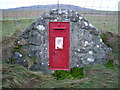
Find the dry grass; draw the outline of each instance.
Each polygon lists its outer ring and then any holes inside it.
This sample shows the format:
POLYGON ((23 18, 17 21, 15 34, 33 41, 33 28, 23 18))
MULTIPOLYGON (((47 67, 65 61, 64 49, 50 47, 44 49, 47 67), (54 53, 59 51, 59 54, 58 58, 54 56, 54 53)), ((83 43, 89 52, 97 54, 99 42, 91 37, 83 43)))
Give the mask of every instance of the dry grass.
POLYGON ((8 88, 118 88, 118 71, 117 67, 115 67, 112 69, 110 69, 102 65, 95 65, 91 67, 87 67, 84 69, 86 73, 84 78, 80 79, 73 79, 75 78, 60 80, 55 80, 54 77, 53 77, 49 75, 45 75, 40 72, 36 72, 30 71, 19 65, 14 65, 3 63, 3 71, 2 69, 3 75, 3 79, 2 77, 3 82, 3 86, 1 87, 8 88))

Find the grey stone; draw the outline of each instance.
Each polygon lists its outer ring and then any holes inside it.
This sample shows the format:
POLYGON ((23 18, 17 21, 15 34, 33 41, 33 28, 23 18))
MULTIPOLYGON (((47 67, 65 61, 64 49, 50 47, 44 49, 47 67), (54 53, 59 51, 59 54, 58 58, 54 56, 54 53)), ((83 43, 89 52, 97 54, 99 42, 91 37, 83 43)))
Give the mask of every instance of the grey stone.
MULTIPOLYGON (((105 64, 107 61, 107 55, 110 50, 102 41, 102 38, 100 37, 100 33, 95 26, 94 26, 85 18, 79 14, 78 13, 78 12, 71 10, 60 9, 60 10, 55 9, 45 13, 39 17, 25 30, 22 33, 18 39, 19 41, 23 39, 27 42, 27 44, 23 44, 23 48, 27 49, 29 52, 29 57, 36 56, 38 57, 38 61, 36 64, 32 65, 31 70, 35 70, 37 71, 39 70, 44 72, 45 73, 51 73, 53 72, 49 70, 49 63, 48 46, 48 22, 55 22, 62 21, 62 22, 66 21, 71 23, 70 30, 71 30, 70 37, 71 42, 70 45, 70 67, 81 67, 88 66, 99 63, 101 64, 105 64)), ((22 64, 20 65, 26 66, 26 62, 27 63, 24 59, 24 55, 18 54, 20 52, 15 52, 13 56, 16 60, 15 63, 22 64)))

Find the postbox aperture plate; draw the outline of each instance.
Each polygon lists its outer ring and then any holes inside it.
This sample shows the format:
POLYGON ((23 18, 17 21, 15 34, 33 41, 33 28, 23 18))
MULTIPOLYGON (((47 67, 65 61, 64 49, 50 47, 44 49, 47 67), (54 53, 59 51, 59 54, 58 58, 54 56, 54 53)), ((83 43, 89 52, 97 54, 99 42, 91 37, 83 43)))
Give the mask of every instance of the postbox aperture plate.
POLYGON ((55 37, 55 49, 63 49, 63 37, 55 37))
POLYGON ((49 69, 52 70, 69 70, 69 58, 70 54, 69 56, 70 46, 70 23, 68 22, 49 22, 49 69))

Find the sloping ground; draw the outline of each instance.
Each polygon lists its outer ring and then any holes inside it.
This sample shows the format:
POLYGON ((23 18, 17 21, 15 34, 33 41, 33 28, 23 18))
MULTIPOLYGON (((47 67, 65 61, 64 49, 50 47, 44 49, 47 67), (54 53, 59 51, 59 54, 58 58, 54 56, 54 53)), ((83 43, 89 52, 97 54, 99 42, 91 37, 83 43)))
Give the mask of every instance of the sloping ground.
POLYGON ((3 74, 2 78, 3 82, 3 86, 1 87, 6 88, 37 88, 41 87, 44 83, 44 82, 48 82, 47 81, 52 79, 53 78, 45 75, 44 75, 40 72, 33 72, 26 69, 22 66, 18 65, 13 65, 4 63, 3 66, 2 72, 3 74))
POLYGON ((89 87, 97 88, 95 87, 102 88, 113 88, 118 87, 118 68, 115 68, 114 66, 110 68, 111 67, 107 67, 100 65, 96 65, 90 68, 87 68, 86 71, 87 75, 85 76, 89 77, 89 80, 85 83, 84 83, 82 87, 86 87, 91 88, 89 87))
MULTIPOLYGON (((57 80, 53 77, 49 75, 45 75, 40 72, 36 72, 30 71, 24 68, 23 66, 11 64, 3 63, 2 74, 3 74, 2 81, 3 85, 1 86, 4 88, 118 88, 118 69, 117 67, 118 63, 117 56, 118 58, 119 51, 117 47, 117 43, 115 43, 120 37, 115 35, 116 34, 106 32, 102 32, 103 38, 104 41, 105 39, 106 44, 110 45, 110 46, 113 50, 115 55, 113 55, 113 53, 109 56, 109 60, 112 61, 115 63, 113 64, 115 65, 111 67, 111 64, 110 67, 106 67, 102 65, 95 65, 91 67, 88 67, 84 68, 85 76, 84 78, 80 79, 71 78, 67 79, 67 78, 63 80, 57 80), (114 62, 114 61, 117 61, 117 63, 114 62)), ((14 42, 19 35, 21 33, 17 31, 13 36, 3 39, 3 44, 2 46, 3 50, 7 50, 7 52, 5 51, 3 52, 10 53, 11 53, 11 49, 9 48, 14 48, 15 46, 15 42, 14 42)), ((3 60, 6 61, 6 59, 10 59, 10 56, 6 57, 5 56, 10 54, 4 54, 3 56, 4 58, 3 60)), ((109 64, 107 65, 109 66, 109 64)))
POLYGON ((0 44, 2 43, 2 56, 2 60, 7 62, 11 59, 12 53, 14 48, 17 47, 16 42, 17 39, 21 32, 20 30, 16 30, 16 32, 11 36, 6 37, 2 38, 2 42, 1 41, 0 44))
POLYGON ((85 73, 85 77, 81 79, 75 79, 73 78, 61 80, 57 80, 53 77, 49 75, 45 75, 40 72, 36 72, 30 71, 19 65, 13 65, 4 63, 3 66, 2 73, 3 71, 3 88, 118 88, 118 72, 117 67, 108 68, 104 66, 100 65, 94 65, 93 67, 85 68, 84 69, 85 73))
POLYGON ((42 86, 44 89, 44 87, 51 88, 49 87, 56 88, 117 88, 118 86, 118 73, 117 68, 111 69, 105 68, 104 66, 100 65, 95 65, 95 66, 83 69, 85 70, 85 72, 89 75, 85 75, 85 77, 81 79, 73 79, 75 78, 71 79, 67 79, 59 81, 55 81, 55 80, 52 81, 47 84, 47 83, 42 86))

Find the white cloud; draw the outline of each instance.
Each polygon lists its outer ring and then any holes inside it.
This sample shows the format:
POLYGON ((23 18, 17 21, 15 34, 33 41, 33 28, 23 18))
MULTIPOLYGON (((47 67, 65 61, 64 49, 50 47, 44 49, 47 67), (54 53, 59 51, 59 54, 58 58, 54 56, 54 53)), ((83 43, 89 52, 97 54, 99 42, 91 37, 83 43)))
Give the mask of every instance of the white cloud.
MULTIPOLYGON (((67 4, 76 5, 82 7, 91 8, 101 10, 118 10, 118 4, 119 0, 59 0, 59 3, 62 4, 67 4)), ((57 4, 57 0, 2 0, 0 4, 0 8, 4 9, 11 8, 19 7, 24 6, 39 5, 55 4, 57 4)))

